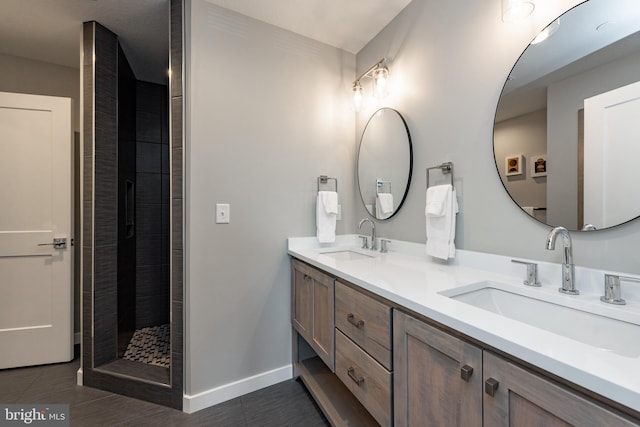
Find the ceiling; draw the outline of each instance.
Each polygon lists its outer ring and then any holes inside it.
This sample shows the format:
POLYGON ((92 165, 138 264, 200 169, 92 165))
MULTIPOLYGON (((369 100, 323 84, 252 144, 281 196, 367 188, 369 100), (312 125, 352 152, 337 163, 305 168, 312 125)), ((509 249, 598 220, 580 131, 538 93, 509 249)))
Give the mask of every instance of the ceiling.
POLYGON ((118 35, 124 51, 138 79, 155 82, 166 82, 166 71, 168 67, 168 0, 1 0, 0 27, 0 53, 23 57, 75 68, 79 68, 80 60, 80 43, 82 22, 96 20, 118 35))
POLYGON ((410 0, 253 0, 206 0, 209 2, 248 16, 277 26, 352 53, 357 53, 412 1, 410 0))
MULTIPOLYGON (((124 51, 138 79, 160 83, 166 81, 166 72, 168 61, 168 0, 1 0, 0 27, 0 53, 23 57, 75 68, 80 68, 80 42, 82 22, 95 20, 118 35, 124 51)), ((411 0, 206 0, 212 3, 350 52, 356 53, 396 16, 411 0)))

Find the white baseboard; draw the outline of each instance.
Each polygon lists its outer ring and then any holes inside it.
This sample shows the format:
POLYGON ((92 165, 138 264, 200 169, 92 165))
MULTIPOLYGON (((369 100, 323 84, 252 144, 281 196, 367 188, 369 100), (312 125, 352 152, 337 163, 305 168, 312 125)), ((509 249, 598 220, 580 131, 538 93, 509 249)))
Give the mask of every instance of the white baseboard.
POLYGON ((82 368, 78 368, 76 379, 78 387, 79 386, 83 386, 83 372, 82 368))
POLYGON ((183 395, 183 411, 187 413, 193 413, 198 411, 252 392, 278 383, 292 378, 292 365, 286 365, 286 366, 243 379, 224 385, 193 395, 183 395))

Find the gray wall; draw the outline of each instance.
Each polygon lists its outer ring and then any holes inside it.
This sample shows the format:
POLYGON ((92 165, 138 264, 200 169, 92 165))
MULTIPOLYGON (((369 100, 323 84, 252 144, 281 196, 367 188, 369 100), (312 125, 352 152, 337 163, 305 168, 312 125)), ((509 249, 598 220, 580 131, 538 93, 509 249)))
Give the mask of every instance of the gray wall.
POLYGON ((0 91, 14 92, 41 95, 68 97, 73 99, 74 118, 75 132, 80 130, 79 102, 80 86, 80 75, 79 68, 72 68, 40 61, 4 54, 0 54, 0 91))
MULTIPOLYGON (((444 2, 414 1, 357 55, 357 71, 363 71, 383 56, 389 57, 390 87, 396 87, 387 100, 387 105, 396 108, 406 116, 413 137, 415 153, 412 187, 406 203, 401 212, 389 221, 378 225, 381 236, 417 242, 425 242, 424 200, 425 196, 425 168, 446 161, 454 162, 461 211, 458 217, 457 248, 558 262, 562 261, 560 251, 545 251, 544 242, 549 228, 532 219, 514 204, 501 185, 494 165, 492 147, 494 112, 504 81, 516 61, 533 36, 557 16, 580 1, 537 2, 535 13, 525 21, 508 25, 501 21, 500 2, 479 2, 472 0, 455 0, 444 2)), ((590 233, 572 233, 574 244, 574 259, 578 265, 640 274, 640 252, 636 249, 640 231, 640 222, 636 221, 618 228, 590 233)), ((357 117, 356 137, 360 134, 368 116, 364 112, 357 117)), ((356 217, 365 216, 364 208, 358 203, 356 217)))
POLYGON ((546 110, 540 110, 509 119, 496 124, 494 136, 494 151, 500 176, 505 186, 513 198, 520 206, 541 207, 547 207, 547 177, 532 177, 531 159, 538 155, 547 154, 546 110), (504 160, 508 156, 516 155, 523 154, 525 163, 523 175, 505 176, 504 160))
POLYGON ((287 236, 315 235, 316 178, 323 174, 337 178, 339 183, 339 203, 343 205, 343 219, 338 222, 337 233, 354 231, 354 199, 355 127, 350 95, 356 57, 342 51, 222 9, 202 0, 193 0, 187 13, 186 58, 187 83, 185 160, 186 244, 186 394, 191 395, 290 364, 290 273, 286 245, 287 236), (216 203, 230 203, 230 224, 214 224, 216 203))
MULTIPOLYGON (((285 237, 315 234, 314 213, 316 177, 322 173, 338 178, 343 215, 337 233, 355 233, 357 220, 367 215, 355 189, 355 149, 363 129, 376 104, 354 116, 349 89, 354 77, 385 56, 390 59, 389 95, 383 105, 398 109, 405 116, 414 142, 414 173, 407 201, 400 213, 387 222, 376 221, 380 236, 416 242, 425 242, 425 168, 447 161, 454 162, 460 206, 457 233, 458 248, 559 262, 562 254, 544 250, 544 240, 549 229, 520 210, 506 193, 496 172, 492 149, 494 112, 505 78, 531 38, 557 16, 580 1, 537 2, 535 14, 523 23, 506 24, 501 21, 501 2, 415 0, 357 55, 357 68, 354 56, 221 9, 202 0, 192 0, 187 15, 187 76, 185 165, 186 193, 186 299, 186 394, 191 395, 290 364, 290 282, 285 237), (214 223, 215 203, 231 203, 231 223, 223 226, 214 223)), ((616 229, 587 234, 573 234, 576 264, 640 274, 640 258, 635 248, 640 232, 640 224, 632 223, 616 229)))

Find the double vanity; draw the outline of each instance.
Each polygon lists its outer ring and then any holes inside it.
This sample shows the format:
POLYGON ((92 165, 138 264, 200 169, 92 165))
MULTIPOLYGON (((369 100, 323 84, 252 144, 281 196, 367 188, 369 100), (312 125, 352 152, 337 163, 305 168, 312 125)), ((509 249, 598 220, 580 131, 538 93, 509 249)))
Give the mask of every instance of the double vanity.
POLYGON ((575 267, 575 285, 580 295, 569 295, 557 292, 562 278, 562 264, 535 263, 540 287, 523 285, 531 270, 507 257, 460 250, 449 264, 428 260, 424 245, 390 240, 387 253, 362 248, 357 235, 339 236, 333 245, 319 245, 314 238, 289 238, 288 247, 292 269, 292 310, 294 375, 301 378, 333 425, 511 425, 519 420, 537 421, 531 425, 640 425, 640 374, 636 373, 640 360, 640 285, 621 283, 626 305, 607 304, 601 301, 605 288, 605 272, 614 277, 618 274, 575 267))

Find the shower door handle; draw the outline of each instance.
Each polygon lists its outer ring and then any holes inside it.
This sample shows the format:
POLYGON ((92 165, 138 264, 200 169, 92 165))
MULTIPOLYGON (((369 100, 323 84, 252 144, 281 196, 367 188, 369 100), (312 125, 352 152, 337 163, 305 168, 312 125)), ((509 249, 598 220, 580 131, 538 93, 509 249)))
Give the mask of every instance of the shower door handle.
POLYGON ((50 245, 54 247, 54 249, 66 249, 67 247, 67 238, 54 238, 52 243, 41 243, 37 245, 40 246, 46 246, 50 245))

